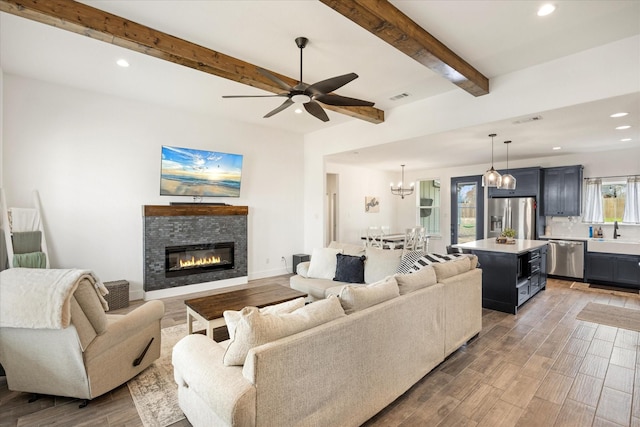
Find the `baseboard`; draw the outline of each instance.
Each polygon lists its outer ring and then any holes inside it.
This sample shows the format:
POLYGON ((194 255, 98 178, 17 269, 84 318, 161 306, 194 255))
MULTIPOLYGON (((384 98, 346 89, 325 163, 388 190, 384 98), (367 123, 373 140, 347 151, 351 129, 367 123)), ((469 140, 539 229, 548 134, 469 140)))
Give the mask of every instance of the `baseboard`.
POLYGON ((281 268, 266 270, 255 272, 249 274, 249 280, 256 280, 271 277, 283 275, 287 274, 291 274, 291 272, 286 270, 283 266, 281 268))
POLYGON ((233 278, 197 284, 176 287, 153 291, 144 292, 143 300, 160 299, 183 295, 216 289, 245 284, 249 281, 247 276, 243 276, 241 277, 233 278))

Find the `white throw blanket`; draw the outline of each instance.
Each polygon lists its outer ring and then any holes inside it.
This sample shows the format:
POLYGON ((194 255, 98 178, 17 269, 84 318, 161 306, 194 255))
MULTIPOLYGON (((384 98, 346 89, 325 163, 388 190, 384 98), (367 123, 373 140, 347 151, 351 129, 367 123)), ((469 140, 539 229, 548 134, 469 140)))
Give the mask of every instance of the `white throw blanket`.
POLYGON ((70 322, 70 299, 82 279, 88 279, 93 285, 105 311, 109 308, 104 296, 109 292, 99 279, 90 270, 70 269, 47 269, 13 268, 0 272, 0 327, 47 329, 62 329, 68 327, 70 322))

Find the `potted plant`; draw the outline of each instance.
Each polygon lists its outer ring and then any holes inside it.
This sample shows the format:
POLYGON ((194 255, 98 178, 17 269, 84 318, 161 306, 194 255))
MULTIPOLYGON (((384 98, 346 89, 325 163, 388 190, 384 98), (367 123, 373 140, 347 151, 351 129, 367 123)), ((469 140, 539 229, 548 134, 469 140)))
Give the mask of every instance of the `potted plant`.
POLYGON ((498 243, 515 243, 515 240, 516 232, 514 229, 510 228, 505 228, 502 232, 500 236, 496 239, 498 243))

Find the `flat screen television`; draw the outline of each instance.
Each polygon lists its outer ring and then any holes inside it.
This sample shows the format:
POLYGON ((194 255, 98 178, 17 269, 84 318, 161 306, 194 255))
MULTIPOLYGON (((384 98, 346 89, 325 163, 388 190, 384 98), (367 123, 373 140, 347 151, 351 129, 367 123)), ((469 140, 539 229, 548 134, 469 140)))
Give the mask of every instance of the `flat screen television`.
POLYGON ((210 197, 240 197, 240 192, 243 155, 168 146, 162 146, 161 159, 161 178, 160 195, 175 196, 210 197))

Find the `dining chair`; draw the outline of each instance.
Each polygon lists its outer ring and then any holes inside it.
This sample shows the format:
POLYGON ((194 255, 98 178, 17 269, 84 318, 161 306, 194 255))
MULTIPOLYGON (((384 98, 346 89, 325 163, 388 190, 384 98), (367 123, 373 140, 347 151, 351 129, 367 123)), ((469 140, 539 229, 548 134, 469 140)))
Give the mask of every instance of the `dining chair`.
POLYGON ((403 247, 404 252, 411 251, 423 251, 427 252, 428 248, 426 232, 425 228, 420 226, 406 229, 404 242, 403 247))
POLYGON ((367 247, 372 247, 383 248, 383 242, 382 238, 383 238, 382 228, 378 226, 370 226, 367 230, 367 247))

